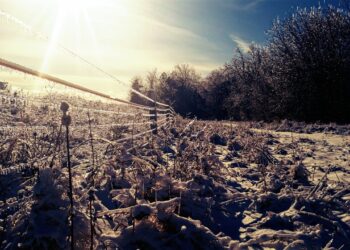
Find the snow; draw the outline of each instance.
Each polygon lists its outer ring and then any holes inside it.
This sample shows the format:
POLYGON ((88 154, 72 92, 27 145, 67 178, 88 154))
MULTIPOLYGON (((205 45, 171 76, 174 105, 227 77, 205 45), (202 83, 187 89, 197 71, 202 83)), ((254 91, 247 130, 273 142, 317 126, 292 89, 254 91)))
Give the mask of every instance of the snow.
MULTIPOLYGON (((350 193, 349 189, 350 175, 349 155, 350 137, 346 135, 322 134, 300 134, 292 131, 280 132, 263 129, 255 129, 240 123, 232 128, 223 122, 189 121, 178 117, 172 125, 151 137, 145 137, 123 145, 113 144, 113 137, 121 138, 124 134, 114 134, 108 129, 94 129, 94 145, 96 158, 94 166, 91 159, 91 147, 87 129, 73 129, 71 136, 72 145, 74 212, 76 247, 80 249, 90 249, 90 221, 94 228, 94 249, 116 248, 125 249, 301 249, 305 248, 326 249, 350 249, 350 193)), ((22 132, 16 132, 22 141, 4 140, 0 150, 0 249, 28 248, 43 249, 69 249, 69 228, 68 175, 63 139, 56 150, 50 147, 58 141, 55 133, 44 136, 39 131, 36 139, 22 132), (3 157, 13 148, 13 158, 3 157), (20 156, 34 156, 25 162, 20 156), (37 171, 26 171, 28 167, 37 171)), ((72 113, 72 123, 84 122, 82 118, 72 113)), ((103 115, 94 117, 103 123, 107 117, 103 115)), ((12 134, 0 134, 4 138, 11 138, 12 134)))

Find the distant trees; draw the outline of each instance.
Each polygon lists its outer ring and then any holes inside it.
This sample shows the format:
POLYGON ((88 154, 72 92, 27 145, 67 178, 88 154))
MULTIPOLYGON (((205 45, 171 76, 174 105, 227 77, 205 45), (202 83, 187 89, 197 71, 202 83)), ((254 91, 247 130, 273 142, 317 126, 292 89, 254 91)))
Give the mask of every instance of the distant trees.
POLYGON ((233 78, 232 83, 231 92, 228 98, 226 106, 229 111, 229 114, 232 118, 240 120, 268 120, 271 116, 270 108, 271 96, 271 78, 269 78, 269 64, 268 50, 263 47, 259 47, 255 45, 251 45, 250 50, 247 54, 244 54, 238 50, 236 55, 230 64, 226 65, 227 70, 230 71, 233 78))
POLYGON ((215 70, 208 74, 208 76, 204 79, 202 84, 203 88, 201 93, 205 101, 205 107, 206 117, 212 119, 227 119, 230 113, 231 109, 227 106, 228 104, 227 100, 229 96, 231 91, 231 87, 235 81, 235 77, 230 77, 227 73, 228 71, 224 68, 215 70))
POLYGON ((268 33, 268 39, 266 44, 262 46, 251 44, 249 52, 243 53, 239 50, 235 53, 231 62, 212 72, 204 79, 188 65, 177 65, 171 73, 163 73, 156 77, 155 91, 157 98, 161 101, 171 104, 177 112, 183 115, 191 114, 200 118, 248 120, 261 120, 288 119, 310 121, 334 121, 343 123, 350 122, 350 12, 329 6, 324 8, 315 8, 298 10, 291 16, 283 20, 276 19, 268 33))
POLYGON ((165 82, 166 88, 172 92, 172 100, 171 100, 173 108, 180 114, 184 116, 196 116, 202 118, 204 117, 204 106, 205 102, 199 92, 201 85, 201 77, 193 68, 188 65, 184 64, 185 65, 177 65, 168 77, 167 81, 165 82))
POLYGON ((158 74, 156 69, 154 69, 154 70, 147 73, 146 78, 146 95, 157 101, 159 99, 157 95, 155 90, 158 84, 158 74))
MULTIPOLYGON (((159 75, 156 70, 149 72, 146 76, 146 86, 142 88, 143 93, 152 98, 158 101, 164 102, 172 105, 173 108, 180 114, 184 116, 196 117, 204 118, 204 100, 199 93, 199 89, 201 84, 201 77, 193 68, 188 65, 178 65, 169 73, 164 72, 159 75)), ((131 85, 136 85, 134 80, 131 85)))
MULTIPOLYGON (((141 77, 134 77, 131 82, 131 85, 132 89, 137 91, 141 93, 144 93, 144 88, 143 81, 141 77)), ((132 91, 130 93, 130 98, 129 96, 130 101, 135 103, 143 105, 146 104, 146 100, 136 93, 132 91)))

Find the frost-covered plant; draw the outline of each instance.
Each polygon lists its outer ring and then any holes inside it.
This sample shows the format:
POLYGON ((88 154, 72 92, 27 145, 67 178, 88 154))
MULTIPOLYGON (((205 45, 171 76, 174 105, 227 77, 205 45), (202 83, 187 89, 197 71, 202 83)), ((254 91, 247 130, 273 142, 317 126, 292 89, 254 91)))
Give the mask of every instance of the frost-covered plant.
POLYGON ((14 248, 18 247, 23 248, 46 249, 63 249, 67 247, 67 240, 68 226, 67 228, 68 213, 67 209, 68 203, 64 188, 62 185, 62 177, 57 169, 51 169, 47 168, 40 171, 40 177, 41 177, 33 188, 33 203, 29 202, 23 205, 28 209, 23 210, 23 208, 7 220, 8 227, 7 228, 9 236, 7 247, 14 248), (26 216, 19 221, 17 220, 25 215, 26 216))

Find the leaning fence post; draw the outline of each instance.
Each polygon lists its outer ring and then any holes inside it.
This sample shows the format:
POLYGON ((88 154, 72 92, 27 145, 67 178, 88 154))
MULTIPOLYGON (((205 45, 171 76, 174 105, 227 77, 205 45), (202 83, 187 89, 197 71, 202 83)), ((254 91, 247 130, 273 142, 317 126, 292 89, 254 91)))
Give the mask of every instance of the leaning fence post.
POLYGON ((136 116, 133 117, 132 128, 132 135, 131 139, 132 143, 132 148, 134 148, 134 136, 135 122, 136 116))
POLYGON ((157 133, 158 128, 157 123, 157 109, 156 105, 157 105, 155 101, 154 104, 154 109, 151 109, 150 112, 150 121, 152 122, 150 127, 151 127, 152 131, 153 129, 152 133, 156 135, 157 133))
POLYGON ((89 131, 90 142, 92 157, 92 187, 96 186, 95 185, 95 156, 94 141, 92 131, 92 125, 89 111, 87 114, 88 115, 89 131))
POLYGON ((71 167, 70 156, 69 130, 69 126, 71 123, 71 117, 68 113, 69 108, 69 104, 65 102, 62 102, 60 108, 63 113, 62 120, 61 119, 62 125, 66 127, 66 140, 67 158, 67 162, 69 177, 69 189, 70 209, 70 220, 71 224, 70 225, 71 245, 71 249, 74 249, 74 217, 73 196, 72 175, 71 167))

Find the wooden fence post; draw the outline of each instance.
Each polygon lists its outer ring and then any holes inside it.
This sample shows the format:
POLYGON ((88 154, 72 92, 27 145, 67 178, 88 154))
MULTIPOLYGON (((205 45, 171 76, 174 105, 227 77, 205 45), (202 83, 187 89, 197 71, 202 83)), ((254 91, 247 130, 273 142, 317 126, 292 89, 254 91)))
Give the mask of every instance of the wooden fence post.
POLYGON ((67 158, 67 164, 69 176, 69 189, 70 209, 70 220, 71 224, 70 225, 71 245, 71 249, 73 250, 74 248, 74 213, 73 194, 72 173, 71 169, 70 154, 69 132, 69 126, 71 123, 71 117, 68 113, 69 108, 69 104, 65 102, 62 102, 60 108, 63 113, 62 120, 61 119, 62 125, 66 127, 66 138, 67 158))
POLYGON ((156 105, 157 105, 155 101, 154 103, 154 109, 151 109, 150 112, 150 121, 152 121, 151 125, 150 126, 153 131, 151 132, 155 135, 156 135, 158 131, 157 118, 157 109, 156 105))

